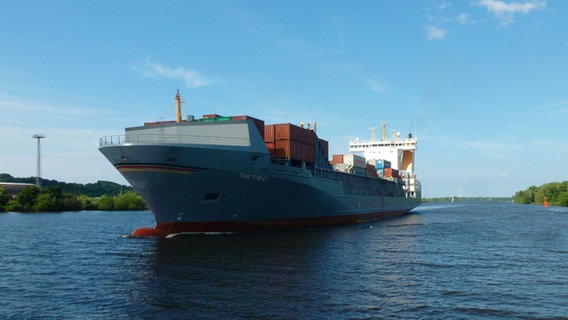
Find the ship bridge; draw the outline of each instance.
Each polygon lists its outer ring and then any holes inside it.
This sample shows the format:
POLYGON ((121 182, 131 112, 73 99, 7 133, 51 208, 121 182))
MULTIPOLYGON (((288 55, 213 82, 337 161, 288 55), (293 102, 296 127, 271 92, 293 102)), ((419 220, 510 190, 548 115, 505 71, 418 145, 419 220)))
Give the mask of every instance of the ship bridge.
POLYGON ((398 170, 406 184, 408 189, 412 194, 416 191, 421 189, 416 178, 415 169, 414 167, 415 151, 417 147, 417 139, 413 137, 410 133, 405 137, 401 137, 400 132, 393 131, 389 139, 386 134, 387 123, 381 123, 382 131, 382 138, 376 140, 374 130, 372 130, 372 135, 370 140, 365 140, 358 138, 351 140, 349 146, 349 151, 353 153, 358 153, 363 155, 367 162, 374 162, 380 160, 384 160, 389 161, 392 168, 398 170))
POLYGON ((399 132, 393 131, 391 137, 387 139, 386 131, 387 123, 381 123, 382 131, 382 135, 381 139, 376 139, 373 128, 372 133, 371 140, 364 140, 359 138, 355 138, 349 142, 350 152, 359 153, 365 157, 367 161, 374 160, 388 160, 391 164, 392 168, 408 174, 414 173, 414 156, 417 145, 417 140, 409 133, 407 137, 402 138, 399 132))

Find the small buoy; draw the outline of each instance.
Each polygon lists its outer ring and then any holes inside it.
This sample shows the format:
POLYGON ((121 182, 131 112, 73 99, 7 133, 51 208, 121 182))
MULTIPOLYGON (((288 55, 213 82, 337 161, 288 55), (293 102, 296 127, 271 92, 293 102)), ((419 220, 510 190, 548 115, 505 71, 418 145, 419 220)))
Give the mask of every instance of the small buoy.
POLYGON ((150 227, 143 227, 145 228, 140 228, 133 231, 131 235, 134 237, 145 237, 160 238, 164 238, 169 234, 166 230, 150 227))

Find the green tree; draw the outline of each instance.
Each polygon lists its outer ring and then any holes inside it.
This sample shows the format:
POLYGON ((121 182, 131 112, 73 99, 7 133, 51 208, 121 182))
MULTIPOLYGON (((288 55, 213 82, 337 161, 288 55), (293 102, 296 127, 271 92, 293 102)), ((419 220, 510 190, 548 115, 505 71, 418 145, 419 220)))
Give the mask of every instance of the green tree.
POLYGON ((64 211, 78 211, 83 210, 83 206, 81 201, 80 201, 78 196, 69 194, 66 194, 62 202, 63 210, 64 211))
POLYGON ((63 211, 63 205, 64 195, 60 187, 56 186, 42 190, 38 196, 35 203, 34 210, 40 212, 54 212, 63 211))
POLYGON ((11 196, 6 192, 4 188, 0 188, 0 212, 5 211, 5 208, 11 198, 11 196))
POLYGON ((145 204, 141 197, 135 192, 127 192, 118 195, 115 197, 114 206, 114 210, 141 210, 146 208, 145 204))
POLYGON ((515 194, 514 199, 516 202, 524 204, 532 203, 539 204, 543 204, 545 196, 550 205, 559 206, 568 206, 568 180, 560 183, 556 182, 545 184, 539 187, 532 186, 527 189, 523 191, 519 191, 515 194))
POLYGON ((106 195, 104 195, 98 199, 97 203, 97 207, 99 210, 112 211, 114 208, 114 198, 106 195))
POLYGON ((79 195, 78 197, 77 195, 77 199, 81 204, 81 206, 83 210, 96 210, 98 209, 97 204, 97 199, 83 195, 79 195))
POLYGON ((35 186, 28 186, 23 189, 18 193, 17 197, 17 201, 19 205, 19 210, 24 211, 33 211, 36 203, 37 198, 40 193, 40 189, 35 186))
POLYGON ((17 199, 11 199, 13 200, 9 200, 5 207, 5 211, 16 212, 24 211, 23 208, 23 206, 19 203, 17 199))

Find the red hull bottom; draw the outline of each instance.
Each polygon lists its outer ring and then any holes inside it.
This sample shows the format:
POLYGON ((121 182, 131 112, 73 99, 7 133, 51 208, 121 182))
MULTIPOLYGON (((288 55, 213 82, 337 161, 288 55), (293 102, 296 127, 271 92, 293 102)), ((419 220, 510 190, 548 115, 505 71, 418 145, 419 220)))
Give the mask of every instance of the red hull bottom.
POLYGON ((352 224, 363 223, 380 220, 401 216, 408 212, 404 210, 387 212, 340 216, 332 217, 325 217, 301 219, 272 220, 260 221, 232 221, 210 222, 184 222, 174 223, 158 222, 155 228, 148 227, 136 229, 131 235, 135 237, 145 237, 164 238, 171 234, 188 233, 221 233, 244 232, 252 232, 272 230, 291 229, 296 229, 314 227, 325 227, 352 224))

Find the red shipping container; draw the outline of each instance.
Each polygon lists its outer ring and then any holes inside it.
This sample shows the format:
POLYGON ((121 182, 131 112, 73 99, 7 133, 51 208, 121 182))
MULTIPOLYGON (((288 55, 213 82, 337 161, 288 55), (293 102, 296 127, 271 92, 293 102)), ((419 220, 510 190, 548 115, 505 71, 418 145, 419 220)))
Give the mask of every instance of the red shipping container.
POLYGON ((222 116, 218 115, 219 114, 205 114, 204 113, 203 118, 208 119, 215 119, 222 116))
POLYGON ((375 166, 371 165, 372 164, 367 164, 366 166, 366 170, 368 174, 372 177, 378 177, 377 171, 375 166))
POLYGON ((271 158, 276 158, 275 153, 275 146, 274 142, 265 142, 265 146, 266 145, 269 152, 271 156, 271 158))
POLYGON ((274 143, 275 141, 275 125, 266 125, 264 128, 264 141, 267 143, 274 143))
POLYGON ((304 161, 311 163, 315 162, 315 147, 300 142, 288 140, 276 140, 275 144, 274 153, 274 158, 286 159, 304 161))
POLYGON ((275 124, 275 140, 291 140, 300 142, 306 144, 311 145, 315 145, 315 132, 311 130, 307 129, 288 123, 286 124, 275 124))
POLYGON ((332 160, 331 164, 333 165, 337 164, 344 163, 343 160, 343 154, 337 154, 332 156, 332 160))
POLYGON ((384 176, 389 177, 399 178, 399 171, 395 169, 391 168, 384 168, 384 176))

